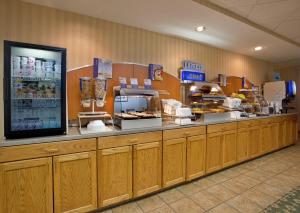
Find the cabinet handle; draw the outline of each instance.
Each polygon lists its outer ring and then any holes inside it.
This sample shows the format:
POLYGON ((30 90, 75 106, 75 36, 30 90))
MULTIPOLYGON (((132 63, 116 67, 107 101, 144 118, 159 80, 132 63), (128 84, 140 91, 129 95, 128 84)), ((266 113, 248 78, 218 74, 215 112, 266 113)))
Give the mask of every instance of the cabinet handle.
POLYGON ((129 143, 137 143, 138 141, 138 139, 131 139, 130 138, 129 143))
POLYGON ((57 148, 51 148, 49 149, 45 149, 46 152, 51 153, 55 153, 59 151, 57 148))

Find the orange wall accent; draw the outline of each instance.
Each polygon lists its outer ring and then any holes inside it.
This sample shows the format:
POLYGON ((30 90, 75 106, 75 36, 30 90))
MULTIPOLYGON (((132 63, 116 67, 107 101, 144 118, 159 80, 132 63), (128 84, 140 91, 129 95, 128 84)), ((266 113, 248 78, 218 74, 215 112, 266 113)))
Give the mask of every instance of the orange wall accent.
MULTIPOLYGON (((227 76, 227 86, 225 87, 221 87, 224 93, 228 96, 229 96, 233 93, 238 93, 241 88, 242 90, 242 79, 240 77, 234 76, 227 76)), ((247 78, 246 80, 246 84, 247 82, 246 88, 250 89, 252 84, 247 78)), ((258 86, 260 86, 259 84, 258 86)))
MULTIPOLYGON (((114 101, 113 92, 113 86, 119 86, 119 77, 127 77, 127 84, 130 84, 130 78, 138 78, 139 85, 143 85, 144 79, 148 77, 148 68, 147 66, 132 64, 119 64, 113 64, 113 78, 108 80, 108 87, 105 106, 103 109, 97 108, 94 110, 101 111, 106 111, 112 114, 113 112, 114 101)), ((81 107, 80 100, 80 93, 79 78, 85 76, 92 77, 93 71, 93 66, 89 66, 81 69, 71 71, 67 73, 67 88, 68 110, 68 119, 73 120, 77 119, 77 116, 80 111, 91 111, 91 108, 85 108, 81 107)), ((176 78, 165 72, 163 75, 164 81, 152 81, 152 85, 153 89, 160 90, 164 90, 168 91, 171 95, 163 95, 159 98, 172 98, 180 100, 180 81, 176 78)))

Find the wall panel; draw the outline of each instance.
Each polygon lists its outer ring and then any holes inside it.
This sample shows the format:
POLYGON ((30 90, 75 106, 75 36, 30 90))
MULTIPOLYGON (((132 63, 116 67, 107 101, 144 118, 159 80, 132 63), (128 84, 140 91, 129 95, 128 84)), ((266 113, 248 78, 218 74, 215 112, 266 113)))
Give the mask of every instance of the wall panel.
MULTIPOLYGON (((148 31, 94 18, 72 13, 27 3, 16 0, 0 0, 0 21, 1 25, 0 34, 0 76, 1 80, 3 76, 3 39, 58 46, 65 47, 68 49, 68 57, 67 64, 69 69, 92 63, 93 56, 110 58, 116 61, 121 61, 134 62, 143 64, 154 63, 159 63, 164 65, 165 71, 177 77, 178 68, 182 59, 191 59, 205 64, 208 79, 212 79, 219 73, 223 73, 231 75, 245 76, 258 85, 267 79, 272 70, 273 65, 270 63, 227 51, 179 38, 148 31)), ((3 102, 1 100, 0 104, 0 138, 3 134, 3 102)), ((0 92, 0 101, 2 98, 2 92, 0 92)), ((0 85, 2 91, 2 81, 0 85)))

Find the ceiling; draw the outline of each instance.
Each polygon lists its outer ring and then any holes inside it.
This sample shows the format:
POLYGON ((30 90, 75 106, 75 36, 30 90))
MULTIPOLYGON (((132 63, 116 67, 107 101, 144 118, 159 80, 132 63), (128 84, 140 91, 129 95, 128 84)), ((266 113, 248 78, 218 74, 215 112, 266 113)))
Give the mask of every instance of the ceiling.
POLYGON ((211 2, 225 8, 246 18, 273 31, 290 39, 296 42, 300 43, 300 0, 208 0, 211 2))
MULTIPOLYGON (((157 32, 170 35, 181 37, 221 48, 273 62, 282 62, 298 58, 300 58, 300 46, 279 38, 273 35, 210 8, 201 4, 197 3, 192 0, 96 0, 25 0, 25 1, 91 16, 157 32), (194 28, 200 25, 206 26, 207 30, 201 33, 194 31, 194 28), (261 44, 264 48, 262 51, 256 52, 252 49, 261 44)), ((237 2, 257 2, 255 0, 216 0, 215 3, 222 4, 223 1, 227 3, 232 2, 230 7, 237 2)), ((297 27, 287 28, 293 35, 293 30, 298 31, 297 27)), ((277 0, 257 0, 266 2, 277 0)), ((281 0, 284 1, 295 1, 300 2, 300 0, 281 0)), ((245 5, 239 5, 240 8, 245 5)), ((287 14, 291 14, 290 10, 287 14)))

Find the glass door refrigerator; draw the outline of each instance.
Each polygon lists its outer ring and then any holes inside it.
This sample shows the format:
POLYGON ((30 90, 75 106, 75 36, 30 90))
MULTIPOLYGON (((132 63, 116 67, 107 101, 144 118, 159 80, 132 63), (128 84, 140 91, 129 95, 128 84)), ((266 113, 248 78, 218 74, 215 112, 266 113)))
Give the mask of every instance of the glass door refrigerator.
POLYGON ((53 47, 16 42, 8 41, 4 41, 4 107, 5 137, 9 139, 14 138, 19 138, 65 134, 66 132, 66 49, 62 48, 53 47))

